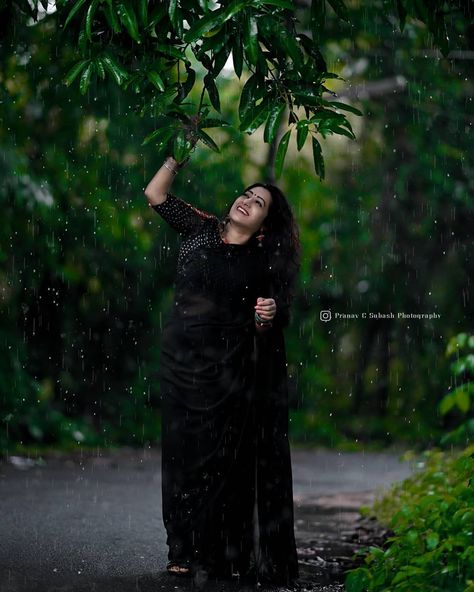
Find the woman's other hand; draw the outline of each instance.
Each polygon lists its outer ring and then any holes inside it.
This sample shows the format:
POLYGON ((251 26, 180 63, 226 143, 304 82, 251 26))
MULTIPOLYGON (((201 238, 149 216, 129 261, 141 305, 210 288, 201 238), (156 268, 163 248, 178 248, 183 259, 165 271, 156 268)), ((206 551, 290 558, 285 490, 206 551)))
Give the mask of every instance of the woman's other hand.
POLYGON ((275 300, 272 298, 265 298, 259 297, 255 306, 255 311, 260 317, 264 321, 272 321, 275 316, 277 308, 275 300))

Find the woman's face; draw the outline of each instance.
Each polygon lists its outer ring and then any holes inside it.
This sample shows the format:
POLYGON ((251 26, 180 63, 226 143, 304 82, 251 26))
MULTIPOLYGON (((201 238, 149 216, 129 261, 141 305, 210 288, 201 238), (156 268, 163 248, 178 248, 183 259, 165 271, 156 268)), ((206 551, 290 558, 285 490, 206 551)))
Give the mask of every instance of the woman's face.
POLYGON ((229 213, 232 223, 246 228, 254 232, 260 228, 268 213, 272 198, 270 192, 260 185, 248 190, 237 198, 233 204, 229 213))

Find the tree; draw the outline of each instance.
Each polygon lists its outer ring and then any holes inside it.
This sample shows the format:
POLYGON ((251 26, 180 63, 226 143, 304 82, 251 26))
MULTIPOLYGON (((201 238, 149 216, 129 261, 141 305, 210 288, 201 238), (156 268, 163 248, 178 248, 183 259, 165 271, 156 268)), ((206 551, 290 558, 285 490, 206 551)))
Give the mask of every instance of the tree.
MULTIPOLYGON (((48 2, 44 0, 13 0, 4 3, 2 19, 5 34, 10 37, 9 48, 13 47, 11 37, 18 26, 24 26, 27 16, 35 22, 47 18, 57 21, 58 49, 65 35, 77 38, 80 57, 65 75, 65 84, 79 83, 80 92, 85 95, 94 79, 104 79, 109 75, 123 90, 132 89, 135 94, 134 110, 141 115, 150 114, 155 118, 156 129, 144 139, 144 144, 154 140, 164 149, 171 149, 177 161, 185 160, 198 140, 216 152, 220 149, 205 129, 224 126, 228 123, 211 115, 211 110, 221 112, 220 97, 216 81, 231 55, 236 76, 240 79, 245 69, 249 76, 242 89, 238 108, 241 132, 251 134, 264 124, 264 142, 273 143, 284 120, 284 133, 279 140, 275 161, 276 177, 280 175, 291 136, 296 135, 298 151, 310 140, 312 146, 315 172, 324 179, 324 162, 319 138, 335 133, 355 139, 351 124, 341 110, 361 116, 359 109, 334 99, 334 93, 326 85, 326 80, 342 78, 329 71, 319 45, 328 3, 341 21, 351 22, 344 0, 312 0, 310 5, 299 6, 288 0, 225 0, 216 5, 206 0, 173 0, 166 2, 151 0, 57 0, 54 14, 45 14, 48 2), (186 99, 201 77, 203 85, 199 105, 189 104, 186 99), (310 12, 310 36, 298 26, 300 8, 310 12)), ((465 5, 454 0, 397 0, 395 11, 385 3, 380 7, 388 14, 395 12, 402 27, 409 15, 426 23, 443 52, 449 49, 446 18, 450 11, 465 11, 466 16, 472 17, 465 5)))

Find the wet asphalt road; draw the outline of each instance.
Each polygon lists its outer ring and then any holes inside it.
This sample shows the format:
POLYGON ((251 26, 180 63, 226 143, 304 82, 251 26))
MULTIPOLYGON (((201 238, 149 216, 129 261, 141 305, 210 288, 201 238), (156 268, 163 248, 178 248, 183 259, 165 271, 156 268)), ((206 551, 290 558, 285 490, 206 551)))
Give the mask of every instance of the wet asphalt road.
MULTIPOLYGON (((161 513, 160 450, 135 450, 125 449, 111 454, 66 458, 45 458, 42 464, 23 465, 21 459, 0 460, 0 592, 86 592, 151 592, 191 590, 191 581, 172 577, 165 572, 167 548, 161 513)), ((414 469, 413 463, 401 463, 398 452, 372 453, 337 452, 322 449, 300 450, 292 449, 295 508, 295 519, 298 515, 298 507, 318 500, 320 496, 354 492, 380 492, 392 483, 408 476, 414 469)), ((238 583, 208 583, 209 590, 240 590, 238 583)))

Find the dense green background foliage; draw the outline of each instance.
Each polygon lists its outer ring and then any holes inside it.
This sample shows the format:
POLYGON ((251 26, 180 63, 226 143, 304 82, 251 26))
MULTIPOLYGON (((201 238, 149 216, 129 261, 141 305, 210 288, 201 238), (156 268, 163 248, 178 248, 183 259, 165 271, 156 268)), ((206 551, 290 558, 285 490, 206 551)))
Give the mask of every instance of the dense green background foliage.
MULTIPOLYGON (((336 134, 322 141, 326 177, 324 183, 315 175, 313 146, 290 137, 281 184, 293 205, 301 230, 303 259, 292 325, 287 331, 292 437, 297 441, 347 446, 409 441, 424 445, 439 441, 448 429, 472 418, 472 399, 466 412, 454 406, 441 416, 438 403, 459 385, 444 354, 449 339, 472 326, 473 311, 469 280, 472 270, 474 162, 471 147, 473 112, 469 54, 473 25, 458 9, 442 20, 452 33, 453 55, 441 56, 422 22, 407 18, 402 33, 392 4, 352 2, 346 6, 346 21, 328 5, 323 26, 316 31, 309 5, 298 5, 299 29, 314 35, 329 70, 339 77, 325 80, 329 90, 364 114, 363 118, 347 112, 358 141, 336 134), (439 319, 396 318, 398 313, 439 313, 439 319), (394 318, 362 319, 368 312, 394 313, 394 318), (332 322, 320 322, 320 310, 332 310, 332 322), (335 312, 357 314, 359 318, 335 319, 335 312)), ((156 129, 158 114, 134 108, 160 98, 159 82, 141 79, 139 91, 97 71, 82 95, 76 82, 67 87, 63 80, 74 63, 82 58, 75 34, 84 29, 84 4, 68 35, 61 34, 54 14, 23 27, 21 18, 5 32, 0 65, 1 114, 0 153, 2 224, 0 231, 0 354, 1 446, 4 451, 17 442, 70 446, 124 443, 143 445, 159 441, 159 395, 157 379, 161 327, 171 302, 178 238, 148 206, 143 190, 166 154, 155 142, 141 143, 156 129)), ((284 120, 265 135, 265 119, 252 135, 242 133, 239 110, 243 89, 254 74, 250 57, 245 58, 240 80, 225 63, 214 82, 219 93, 220 119, 230 124, 210 132, 221 151, 212 153, 201 141, 175 182, 174 192, 190 202, 219 215, 248 182, 273 176, 277 147, 287 131, 284 120)), ((194 56, 189 57, 197 78, 185 100, 198 107, 205 89, 212 108, 207 67, 194 56)), ((179 93, 176 63, 163 80, 179 93)), ((138 44, 123 23, 121 40, 129 38, 131 57, 138 44)), ((108 49, 128 69, 133 66, 119 50, 108 49)), ((86 51, 100 29, 91 20, 91 40, 84 41, 86 51)), ((458 436, 461 444, 472 436, 467 430, 458 436)), ((304 119, 304 107, 295 112, 304 119)))

